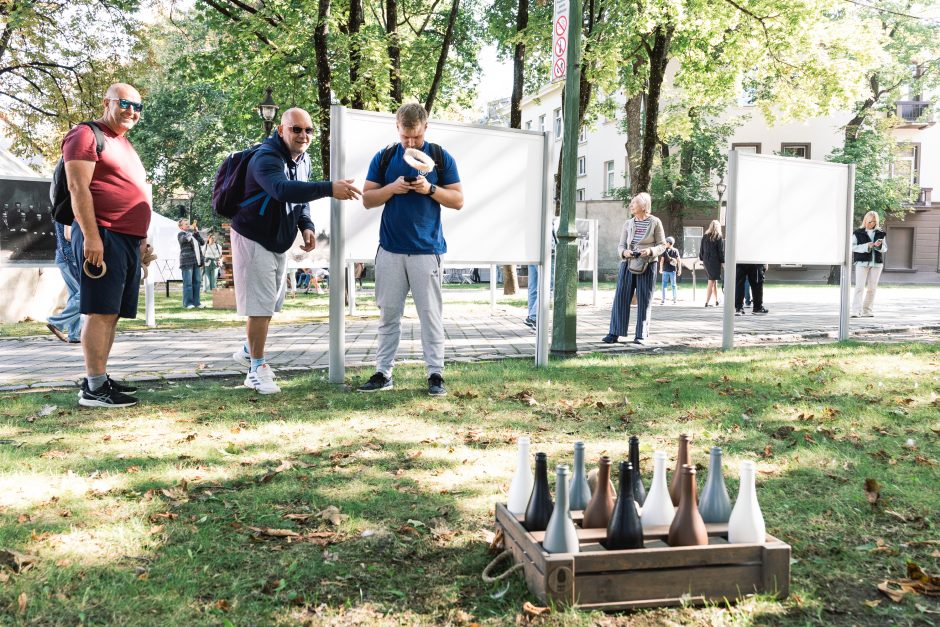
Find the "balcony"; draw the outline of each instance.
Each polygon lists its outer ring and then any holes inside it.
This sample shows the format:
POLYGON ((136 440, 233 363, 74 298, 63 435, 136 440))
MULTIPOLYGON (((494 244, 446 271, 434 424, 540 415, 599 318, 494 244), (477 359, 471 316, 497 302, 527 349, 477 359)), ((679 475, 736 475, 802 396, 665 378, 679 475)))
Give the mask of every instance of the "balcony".
POLYGON ((932 203, 932 188, 924 188, 920 188, 918 196, 914 203, 914 207, 930 207, 932 203))
POLYGON ((895 103, 897 108, 896 113, 898 117, 907 123, 903 124, 899 128, 924 128, 934 124, 933 117, 933 112, 930 101, 916 100, 911 100, 907 101, 896 101, 895 103))

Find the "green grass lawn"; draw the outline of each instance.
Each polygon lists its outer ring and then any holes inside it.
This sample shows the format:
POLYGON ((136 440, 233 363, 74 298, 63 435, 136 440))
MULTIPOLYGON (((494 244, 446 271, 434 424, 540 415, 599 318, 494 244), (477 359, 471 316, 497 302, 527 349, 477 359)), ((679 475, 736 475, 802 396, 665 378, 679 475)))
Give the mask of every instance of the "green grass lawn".
POLYGON ((585 440, 589 461, 607 453, 616 461, 626 457, 630 433, 641 436, 644 478, 649 483, 654 448, 673 454, 681 432, 693 433, 692 459, 703 468, 710 445, 723 446, 731 498, 737 494, 737 465, 746 458, 758 462, 758 493, 769 532, 793 545, 791 597, 783 602, 755 596, 735 605, 655 610, 619 615, 556 612, 539 621, 549 624, 930 624, 940 618, 938 600, 912 595, 895 605, 875 589, 885 579, 903 577, 908 559, 935 574, 940 568, 936 531, 939 507, 940 346, 933 344, 846 344, 662 356, 583 357, 535 371, 526 360, 454 365, 448 367, 449 397, 426 397, 423 372, 415 366, 396 369, 396 390, 366 396, 327 383, 322 372, 283 378, 281 395, 260 397, 231 380, 162 384, 141 389, 139 407, 110 411, 77 408, 73 391, 0 392, 0 563, 11 561, 7 549, 34 556, 34 563, 20 572, 0 566, 0 624, 127 625, 431 624, 513 624, 529 596, 521 577, 511 576, 508 588, 483 583, 479 574, 490 559, 484 538, 493 525, 493 506, 504 499, 516 460, 515 439, 529 434, 535 451, 547 451, 551 463, 570 462, 572 441, 585 440), (880 500, 870 506, 863 487, 867 478, 880 482, 880 500))

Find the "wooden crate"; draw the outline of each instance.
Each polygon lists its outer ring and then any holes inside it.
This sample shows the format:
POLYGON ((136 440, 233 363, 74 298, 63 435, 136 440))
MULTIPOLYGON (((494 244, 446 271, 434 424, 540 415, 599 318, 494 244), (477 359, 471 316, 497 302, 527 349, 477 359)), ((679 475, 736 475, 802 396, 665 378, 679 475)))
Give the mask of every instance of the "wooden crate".
POLYGON ((496 525, 503 531, 506 548, 510 550, 516 563, 521 564, 528 588, 541 602, 592 610, 613 610, 732 601, 754 592, 769 593, 785 599, 789 592, 790 546, 768 534, 765 544, 728 544, 727 539, 727 524, 708 524, 709 546, 669 547, 665 542, 669 527, 657 527, 644 532, 644 549, 607 551, 600 543, 606 536, 606 529, 580 529, 581 512, 571 512, 578 530, 580 553, 547 553, 540 547, 545 532, 527 532, 521 524, 522 517, 511 514, 503 504, 496 506, 496 525))

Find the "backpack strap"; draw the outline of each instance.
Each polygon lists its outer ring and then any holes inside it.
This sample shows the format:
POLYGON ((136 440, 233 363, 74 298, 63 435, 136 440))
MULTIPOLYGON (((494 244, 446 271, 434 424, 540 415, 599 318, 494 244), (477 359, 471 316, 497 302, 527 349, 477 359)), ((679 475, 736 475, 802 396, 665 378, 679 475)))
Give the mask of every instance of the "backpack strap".
POLYGON ((428 142, 429 155, 434 162, 440 177, 440 175, 444 169, 444 161, 443 150, 441 146, 437 144, 428 142))
POLYGON ((383 151, 379 164, 379 171, 380 185, 384 185, 386 172, 391 160, 395 153, 398 145, 396 142, 387 146, 383 151))
POLYGON ((87 126, 92 130, 96 140, 96 153, 99 157, 104 150, 105 142, 105 138, 102 131, 96 122, 90 121, 80 123, 87 126))

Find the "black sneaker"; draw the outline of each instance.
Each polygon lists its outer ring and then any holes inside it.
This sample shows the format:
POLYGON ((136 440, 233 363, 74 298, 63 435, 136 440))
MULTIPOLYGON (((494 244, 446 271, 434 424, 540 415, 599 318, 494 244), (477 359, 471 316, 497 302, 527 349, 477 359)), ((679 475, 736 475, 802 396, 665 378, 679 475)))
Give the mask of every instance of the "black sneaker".
POLYGON ((523 321, 525 325, 531 328, 536 328, 536 321, 534 318, 528 317, 523 321))
POLYGON ((758 309, 754 309, 752 313, 755 314, 768 314, 769 310, 763 307, 762 307, 758 309))
POLYGON ((388 377, 377 371, 366 383, 358 387, 358 392, 372 392, 384 390, 389 390, 393 389, 393 379, 388 377))
MULTIPOLYGON (((136 394, 139 388, 132 386, 123 384, 113 380, 108 374, 108 381, 110 381, 111 385, 114 390, 123 394, 130 394, 128 395, 136 394)), ((81 399, 82 391, 87 385, 87 378, 83 378, 78 395, 81 399)))
POLYGON ((618 340, 619 336, 611 334, 607 334, 601 341, 604 343, 612 344, 614 343, 618 343, 618 340))
POLYGON ((745 315, 745 312, 743 308, 739 308, 735 310, 735 315, 737 316, 741 316, 745 315))
POLYGON ((428 394, 431 396, 446 396, 446 390, 444 384, 444 380, 441 374, 435 373, 428 378, 428 394))
POLYGON ((89 390, 87 379, 82 382, 81 395, 78 400, 79 404, 86 407, 129 407, 137 404, 137 399, 119 391, 114 387, 113 382, 109 379, 98 389, 94 391, 89 390))

